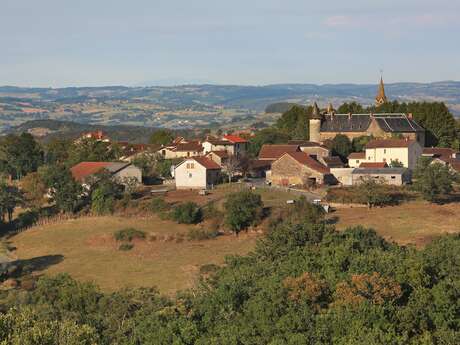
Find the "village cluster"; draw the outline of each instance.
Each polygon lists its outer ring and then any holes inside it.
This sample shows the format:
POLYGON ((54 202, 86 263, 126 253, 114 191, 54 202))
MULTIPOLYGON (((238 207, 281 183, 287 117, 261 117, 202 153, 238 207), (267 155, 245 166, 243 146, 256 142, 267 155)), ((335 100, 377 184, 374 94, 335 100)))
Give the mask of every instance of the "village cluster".
MULTIPOLYGON (((350 186, 359 184, 365 178, 379 179, 393 185, 403 185, 411 182, 411 174, 421 156, 429 157, 435 162, 441 163, 456 171, 460 171, 460 157, 455 150, 448 148, 431 148, 423 147, 425 130, 413 120, 411 114, 337 114, 330 112, 321 114, 315 105, 315 113, 310 122, 310 141, 292 140, 283 144, 267 144, 263 145, 257 158, 248 159, 245 169, 231 162, 247 156, 250 141, 238 135, 224 135, 220 138, 209 136, 202 140, 190 140, 180 137, 167 145, 161 146, 142 144, 119 143, 125 153, 120 162, 82 162, 71 168, 73 176, 80 181, 104 169, 120 179, 134 178, 140 183, 142 179, 142 171, 131 162, 141 155, 154 155, 179 162, 171 168, 172 179, 164 182, 175 185, 177 189, 211 189, 220 181, 222 172, 228 175, 230 168, 232 175, 264 178, 267 184, 287 187, 312 188, 323 185, 335 185, 350 186), (346 135, 350 139, 361 136, 370 136, 374 138, 367 143, 364 151, 351 153, 348 157, 348 162, 343 162, 338 156, 334 156, 330 149, 324 145, 324 141, 338 134, 346 135)), ((101 131, 83 135, 86 137, 104 141, 111 141, 101 131)))

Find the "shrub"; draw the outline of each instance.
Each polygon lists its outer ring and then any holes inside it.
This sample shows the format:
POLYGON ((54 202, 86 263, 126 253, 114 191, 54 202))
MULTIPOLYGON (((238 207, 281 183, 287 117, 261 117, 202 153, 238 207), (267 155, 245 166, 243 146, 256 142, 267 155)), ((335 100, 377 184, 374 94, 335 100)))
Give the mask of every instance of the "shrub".
POLYGON ((119 250, 124 251, 128 251, 130 250, 135 246, 131 243, 123 243, 119 246, 119 250))
POLYGON ((130 242, 134 239, 145 239, 146 235, 144 231, 142 231, 132 228, 127 228, 118 231, 114 233, 114 238, 118 241, 123 241, 130 242))
POLYGON ((150 210, 154 213, 164 212, 170 210, 170 205, 161 198, 157 197, 155 197, 151 199, 150 204, 150 210))
POLYGON ((172 215, 172 219, 179 223, 186 224, 196 224, 202 221, 203 216, 201 208, 195 203, 191 202, 186 202, 188 203, 181 204, 177 206, 173 209, 172 215))
POLYGON ((228 196, 224 206, 226 211, 225 222, 229 227, 236 234, 252 225, 256 224, 260 219, 262 217, 263 205, 260 195, 247 191, 243 191, 241 192, 233 193, 228 196))
POLYGON ((190 229, 187 235, 188 240, 193 241, 199 241, 212 239, 216 238, 219 234, 219 232, 214 230, 196 229, 190 229))

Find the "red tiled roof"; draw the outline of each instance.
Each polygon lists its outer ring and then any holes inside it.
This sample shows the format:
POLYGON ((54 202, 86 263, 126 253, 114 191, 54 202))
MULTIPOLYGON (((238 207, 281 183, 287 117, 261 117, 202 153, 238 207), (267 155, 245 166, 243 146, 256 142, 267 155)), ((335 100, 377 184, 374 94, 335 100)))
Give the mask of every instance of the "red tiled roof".
POLYGON ((400 139, 374 139, 376 140, 372 140, 366 145, 366 149, 383 148, 403 148, 408 147, 415 142, 414 140, 400 139))
POLYGON ((329 148, 322 144, 315 142, 303 140, 289 140, 288 143, 290 145, 297 145, 301 147, 318 147, 329 150, 329 148))
POLYGON ((365 159, 365 152, 354 152, 350 154, 349 153, 348 159, 365 159))
POLYGON ((426 155, 432 155, 443 160, 446 160, 452 158, 455 153, 456 155, 456 151, 450 148, 424 148, 423 150, 423 154, 426 155))
POLYGON ((247 141, 247 140, 235 135, 225 135, 223 138, 233 143, 246 143, 247 141))
POLYGON ((306 166, 313 170, 317 171, 317 172, 325 174, 330 172, 330 169, 326 167, 325 166, 314 159, 309 155, 307 153, 301 152, 288 152, 290 153, 285 153, 294 159, 301 164, 306 166))
POLYGON ((225 158, 229 157, 229 155, 227 151, 225 150, 220 150, 218 151, 212 151, 208 153, 208 156, 211 152, 212 153, 216 155, 221 158, 225 158))
POLYGON ((359 168, 384 168, 388 167, 387 163, 385 162, 364 162, 360 164, 359 168))
POLYGON ((207 169, 214 170, 218 169, 220 170, 221 168, 217 163, 206 157, 194 157, 190 159, 192 159, 199 163, 199 164, 203 166, 207 169))
POLYGON ((113 163, 107 162, 81 162, 70 169, 72 175, 75 180, 80 181, 84 180, 87 176, 93 175, 101 171, 111 165, 113 163))
POLYGON ((266 144, 262 146, 262 147, 259 154, 259 159, 270 159, 275 160, 279 158, 286 153, 291 152, 299 152, 300 150, 298 145, 276 145, 266 144))

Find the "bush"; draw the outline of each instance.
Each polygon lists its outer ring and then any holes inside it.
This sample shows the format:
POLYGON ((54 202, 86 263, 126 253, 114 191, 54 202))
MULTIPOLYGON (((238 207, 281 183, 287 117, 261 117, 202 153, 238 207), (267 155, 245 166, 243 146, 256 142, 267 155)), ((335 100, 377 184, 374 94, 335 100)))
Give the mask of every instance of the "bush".
POLYGON ((167 202, 164 201, 164 199, 158 197, 154 197, 150 202, 150 206, 149 204, 150 209, 153 213, 157 213, 162 212, 169 211, 171 207, 170 206, 167 202))
POLYGON ((262 218, 263 206, 261 196, 250 191, 243 191, 241 192, 233 193, 228 196, 224 206, 226 211, 225 222, 233 232, 237 234, 242 230, 247 228, 251 225, 256 224, 262 218))
POLYGON ((123 241, 130 242, 134 239, 145 239, 147 234, 143 231, 138 230, 133 228, 127 228, 118 231, 114 233, 114 236, 115 240, 119 241, 123 241))
POLYGON ((216 238, 219 234, 219 232, 214 230, 194 229, 190 229, 187 235, 188 240, 193 241, 199 241, 212 239, 216 238))
POLYGON ((196 224, 202 221, 203 216, 201 208, 195 203, 191 202, 186 202, 188 203, 181 204, 175 207, 172 212, 172 219, 181 224, 196 224))
POLYGON ((124 251, 128 251, 130 250, 135 246, 131 243, 123 243, 119 246, 119 250, 124 251))

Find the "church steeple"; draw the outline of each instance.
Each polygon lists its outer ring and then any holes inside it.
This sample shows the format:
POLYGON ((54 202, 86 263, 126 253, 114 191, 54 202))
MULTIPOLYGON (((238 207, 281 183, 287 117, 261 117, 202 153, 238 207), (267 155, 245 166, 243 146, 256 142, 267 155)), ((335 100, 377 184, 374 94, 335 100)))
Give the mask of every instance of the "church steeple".
POLYGON ((316 102, 314 102, 313 107, 312 114, 311 118, 314 119, 321 119, 321 113, 319 108, 316 102))
POLYGON ((382 105, 387 102, 387 98, 385 93, 385 89, 383 79, 383 78, 381 75, 380 83, 377 96, 376 97, 376 106, 378 106, 382 105))

